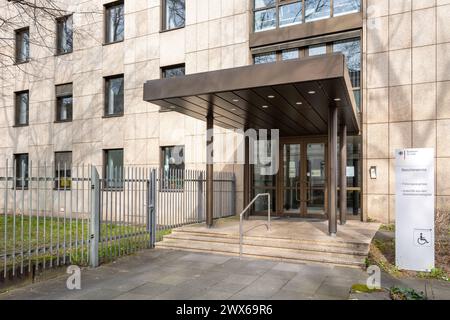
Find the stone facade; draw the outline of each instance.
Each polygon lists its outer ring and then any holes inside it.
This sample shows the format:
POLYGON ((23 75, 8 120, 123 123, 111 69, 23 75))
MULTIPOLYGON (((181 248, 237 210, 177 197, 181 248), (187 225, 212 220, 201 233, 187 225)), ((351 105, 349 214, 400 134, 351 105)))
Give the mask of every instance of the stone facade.
MULTIPOLYGON (((185 169, 205 169, 206 156, 205 147, 205 123, 174 112, 158 113, 159 107, 143 101, 143 85, 145 81, 160 78, 162 67, 186 63, 186 74, 247 65, 252 62, 248 47, 249 27, 249 2, 240 0, 186 0, 186 27, 168 32, 161 32, 161 0, 124 0, 125 20, 125 39, 121 42, 104 45, 103 25, 104 21, 103 5, 112 1, 62 1, 68 11, 73 11, 74 37, 73 53, 56 56, 54 48, 46 48, 42 43, 33 24, 29 23, 31 40, 30 50, 31 62, 22 65, 1 68, 0 135, 0 163, 18 153, 28 153, 30 160, 53 161, 55 151, 72 151, 73 164, 90 163, 97 166, 103 166, 103 149, 124 148, 124 164, 136 166, 160 166, 160 146, 185 145, 185 169), (124 74, 124 117, 103 118, 104 94, 103 84, 105 76, 124 74), (55 123, 55 85, 73 82, 73 122, 55 123), (29 126, 14 128, 14 91, 29 90, 30 95, 29 114, 29 126)), ((235 171, 237 178, 237 210, 242 206, 242 165, 227 164, 225 157, 231 152, 220 152, 224 145, 237 145, 237 136, 226 130, 216 127, 216 171, 235 171)), ((44 37, 53 45, 55 34, 44 31, 44 37)), ((0 10, 8 10, 6 1, 1 1, 0 10)), ((50 30, 54 30, 54 21, 45 22, 50 30)))
POLYGON ((372 165, 377 167, 378 179, 371 179, 367 173, 364 179, 364 211, 368 217, 385 222, 393 222, 395 218, 395 167, 394 152, 396 148, 436 148, 436 200, 437 208, 448 208, 450 204, 450 168, 449 164, 450 102, 450 30, 447 25, 450 20, 450 0, 368 0, 364 2, 363 81, 364 92, 363 117, 363 172, 367 172, 372 165))
MULTIPOLYGON (((73 151, 73 163, 91 163, 101 167, 104 149, 123 148, 125 165, 160 166, 160 146, 185 145, 186 169, 205 169, 205 123, 173 112, 158 114, 158 107, 143 101, 143 83, 147 80, 161 78, 161 67, 185 63, 187 74, 241 66, 253 63, 248 41, 252 22, 252 0, 186 0, 186 27, 168 32, 160 32, 161 0, 125 0, 125 41, 107 45, 103 45, 103 5, 111 1, 67 1, 67 9, 90 14, 74 14, 74 53, 58 56, 44 46, 31 44, 31 63, 1 68, 0 103, 0 163, 16 153, 29 153, 31 159, 52 162, 56 151, 73 151), (103 118, 104 95, 103 77, 124 73, 125 91, 125 111, 123 117, 103 118), (73 82, 73 121, 68 123, 55 123, 55 85, 73 82), (30 90, 30 103, 29 126, 14 128, 14 91, 30 90)), ((394 150, 398 148, 419 147, 436 147, 436 200, 438 208, 450 207, 450 51, 450 0, 362 0, 363 22, 362 115, 363 131, 363 217, 388 222, 394 221, 395 211, 394 150), (377 166, 378 178, 372 180, 367 173, 371 166, 377 166)), ((238 209, 242 206, 242 166, 226 164, 224 146, 237 145, 238 137, 224 129, 216 128, 216 170, 234 171, 237 175, 238 209)), ((0 10, 7 10, 6 0, 1 0, 0 10)), ((37 32, 30 23, 30 34, 33 39, 37 32)), ((48 33, 49 42, 54 43, 54 34, 48 33)), ((54 29, 54 21, 47 23, 50 30, 54 29)))

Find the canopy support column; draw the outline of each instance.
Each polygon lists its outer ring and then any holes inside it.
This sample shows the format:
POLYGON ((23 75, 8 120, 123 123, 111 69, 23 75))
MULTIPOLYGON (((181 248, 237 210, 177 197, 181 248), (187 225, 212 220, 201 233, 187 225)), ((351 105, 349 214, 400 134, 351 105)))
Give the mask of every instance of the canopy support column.
POLYGON ((214 121, 213 114, 211 111, 207 114, 206 121, 206 127, 207 131, 206 138, 206 158, 207 156, 206 163, 206 224, 209 228, 213 226, 213 200, 214 189, 213 182, 213 176, 214 172, 213 165, 214 152, 213 148, 214 132, 214 121))
POLYGON ((347 205, 347 177, 346 173, 347 167, 347 128, 345 124, 341 125, 340 140, 340 206, 339 204, 340 210, 340 225, 346 225, 347 205))
MULTIPOLYGON (((244 134, 245 161, 244 164, 244 183, 243 187, 244 189, 243 204, 243 208, 246 208, 250 201, 251 186, 250 181, 250 167, 249 142, 250 138, 249 140, 244 134)), ((245 214, 245 215, 246 220, 249 216, 249 212, 248 210, 245 214)))
POLYGON ((335 236, 337 232, 337 217, 336 213, 337 201, 337 170, 338 166, 337 155, 337 136, 338 112, 336 106, 333 105, 329 107, 328 124, 328 193, 328 209, 329 229, 329 233, 331 236, 335 236))

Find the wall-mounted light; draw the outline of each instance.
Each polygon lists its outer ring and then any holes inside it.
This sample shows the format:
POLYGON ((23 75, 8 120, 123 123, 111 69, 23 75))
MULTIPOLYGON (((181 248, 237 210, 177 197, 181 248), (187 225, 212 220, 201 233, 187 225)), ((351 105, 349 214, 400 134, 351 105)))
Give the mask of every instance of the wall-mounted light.
POLYGON ((371 166, 369 170, 369 174, 371 179, 377 179, 377 167, 375 166, 371 166))

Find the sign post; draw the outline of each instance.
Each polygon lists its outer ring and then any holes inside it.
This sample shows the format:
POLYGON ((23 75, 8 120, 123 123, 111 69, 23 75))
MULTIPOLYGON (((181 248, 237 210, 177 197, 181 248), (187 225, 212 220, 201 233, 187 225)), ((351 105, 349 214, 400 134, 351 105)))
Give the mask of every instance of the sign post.
POLYGON ((434 156, 434 149, 402 149, 396 151, 396 254, 396 266, 400 269, 419 271, 429 271, 434 268, 435 260, 434 235, 435 199, 434 156))

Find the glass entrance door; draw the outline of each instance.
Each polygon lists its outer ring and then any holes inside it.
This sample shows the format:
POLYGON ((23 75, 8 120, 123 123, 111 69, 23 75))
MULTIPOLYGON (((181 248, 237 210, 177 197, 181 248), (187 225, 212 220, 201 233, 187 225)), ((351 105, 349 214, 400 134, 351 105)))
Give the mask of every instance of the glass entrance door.
POLYGON ((306 143, 306 159, 307 165, 305 185, 304 186, 306 193, 306 197, 305 201, 306 205, 306 214, 311 215, 325 215, 325 196, 326 176, 325 153, 325 143, 306 143))
POLYGON ((313 140, 297 139, 286 142, 282 142, 280 151, 282 152, 281 158, 283 162, 283 168, 279 182, 280 199, 282 199, 282 204, 279 208, 282 214, 291 216, 310 217, 320 217, 325 215, 325 198, 326 176, 326 146, 325 142, 319 139, 313 140))
POLYGON ((283 195, 283 213, 296 214, 300 214, 301 204, 300 183, 301 185, 301 166, 302 162, 301 157, 301 144, 285 144, 283 147, 283 179, 282 183, 283 195))

